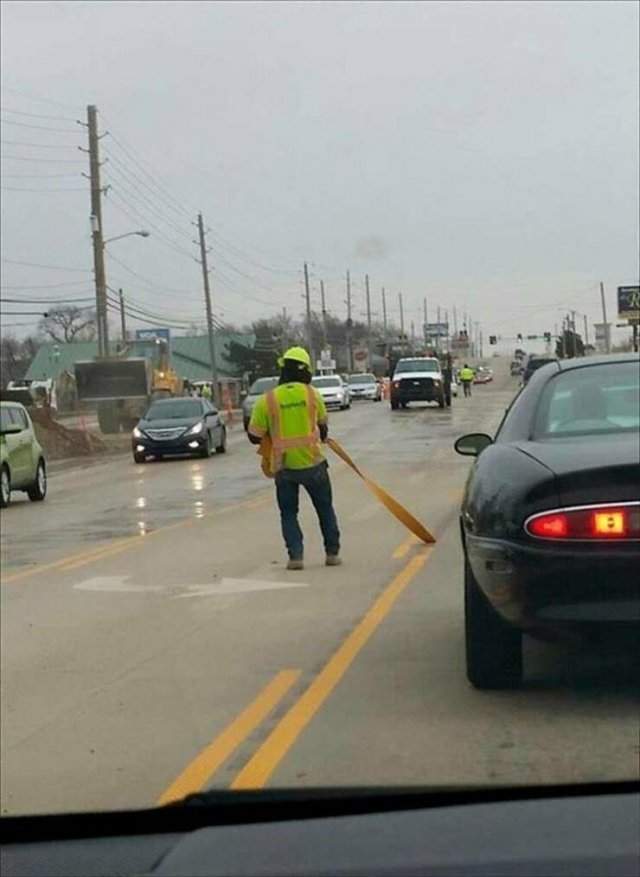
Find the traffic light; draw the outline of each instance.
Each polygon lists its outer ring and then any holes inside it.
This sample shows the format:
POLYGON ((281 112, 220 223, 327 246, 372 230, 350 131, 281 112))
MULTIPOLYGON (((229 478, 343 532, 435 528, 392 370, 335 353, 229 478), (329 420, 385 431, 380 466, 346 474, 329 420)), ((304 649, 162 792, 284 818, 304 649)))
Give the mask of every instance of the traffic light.
POLYGON ((517 339, 520 343, 521 342, 523 341, 523 337, 522 333, 518 333, 517 335, 517 339))
POLYGON ((490 345, 496 345, 497 343, 497 336, 493 335, 492 334, 489 338, 489 341, 490 345))
POLYGON ((545 342, 550 343, 551 341, 551 332, 545 332, 544 334, 544 338, 545 342))

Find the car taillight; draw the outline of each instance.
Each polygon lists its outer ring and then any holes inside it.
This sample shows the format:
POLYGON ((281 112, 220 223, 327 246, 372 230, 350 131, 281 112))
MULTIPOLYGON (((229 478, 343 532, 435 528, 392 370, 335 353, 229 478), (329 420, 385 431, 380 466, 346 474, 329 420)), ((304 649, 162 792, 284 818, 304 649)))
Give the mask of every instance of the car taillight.
POLYGON ((592 540, 640 540, 640 501, 614 505, 597 505, 555 510, 534 515, 525 522, 525 531, 536 538, 550 540, 554 539, 587 541, 592 540))

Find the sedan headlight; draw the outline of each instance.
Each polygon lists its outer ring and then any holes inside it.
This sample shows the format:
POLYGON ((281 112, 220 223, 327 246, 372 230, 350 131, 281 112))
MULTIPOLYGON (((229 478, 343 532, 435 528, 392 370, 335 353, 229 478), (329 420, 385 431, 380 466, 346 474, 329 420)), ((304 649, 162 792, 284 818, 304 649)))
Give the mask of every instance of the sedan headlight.
POLYGON ((200 421, 186 431, 186 435, 195 435, 201 433, 204 427, 203 421, 200 421))
POLYGON ((142 437, 143 434, 141 430, 137 426, 133 428, 133 432, 132 433, 134 438, 138 439, 142 437))

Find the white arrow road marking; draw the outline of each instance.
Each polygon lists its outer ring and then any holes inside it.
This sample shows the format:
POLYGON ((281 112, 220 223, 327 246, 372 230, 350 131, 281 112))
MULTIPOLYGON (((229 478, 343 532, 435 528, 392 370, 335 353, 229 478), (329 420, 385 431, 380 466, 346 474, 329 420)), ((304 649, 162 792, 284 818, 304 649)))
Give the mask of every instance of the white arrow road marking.
POLYGON ((188 592, 176 595, 176 599, 188 597, 213 596, 294 588, 304 588, 309 587, 308 583, 293 581, 279 581, 230 578, 223 577, 218 583, 199 585, 189 585, 185 587, 188 592))
POLYGON ((126 575, 124 576, 112 576, 94 577, 75 584, 74 589, 78 590, 100 592, 158 592, 166 590, 165 586, 157 585, 146 586, 130 583, 131 576, 126 575))

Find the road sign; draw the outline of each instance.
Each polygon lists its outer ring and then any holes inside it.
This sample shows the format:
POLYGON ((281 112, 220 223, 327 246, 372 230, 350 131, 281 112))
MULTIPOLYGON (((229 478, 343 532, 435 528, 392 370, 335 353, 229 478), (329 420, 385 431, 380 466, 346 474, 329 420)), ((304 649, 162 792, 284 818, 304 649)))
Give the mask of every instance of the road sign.
POLYGON ((169 328, 161 327, 160 328, 140 329, 136 329, 136 340, 153 340, 157 338, 162 338, 169 342, 171 335, 169 328))
POLYGON ((427 339, 434 338, 447 337, 449 333, 449 327, 448 323, 444 323, 424 323, 424 334, 427 339))
POLYGON ((620 319, 635 320, 640 319, 640 286, 622 286, 617 288, 618 300, 618 315, 620 319))

